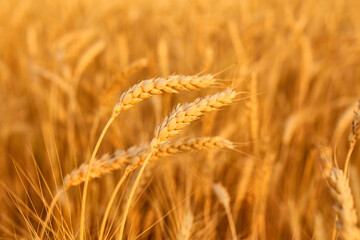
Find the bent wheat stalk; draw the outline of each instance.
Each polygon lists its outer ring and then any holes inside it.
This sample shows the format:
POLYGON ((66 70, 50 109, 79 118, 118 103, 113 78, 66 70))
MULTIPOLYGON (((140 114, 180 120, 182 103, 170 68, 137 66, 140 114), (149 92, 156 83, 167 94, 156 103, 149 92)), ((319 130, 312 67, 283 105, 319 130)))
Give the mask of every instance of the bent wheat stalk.
MULTIPOLYGON (((140 166, 141 167, 129 195, 120 225, 120 231, 118 239, 122 239, 127 216, 135 191, 144 170, 153 153, 162 144, 169 138, 179 133, 180 130, 194 121, 198 119, 206 112, 210 112, 218 109, 225 105, 232 103, 236 96, 236 92, 228 88, 226 91, 218 93, 214 95, 196 99, 195 101, 189 104, 179 105, 173 110, 169 117, 165 118, 161 124, 155 129, 155 135, 149 146, 149 151, 145 160, 144 161, 140 160, 136 162, 128 168, 130 172, 140 166)), ((107 207, 112 207, 110 203, 107 207)), ((103 221, 107 221, 104 217, 103 221)), ((127 171, 125 171, 125 177, 127 171)))
MULTIPOLYGON (((213 75, 209 74, 204 76, 198 75, 189 76, 177 75, 173 75, 166 78, 155 78, 147 80, 144 80, 130 88, 130 89, 122 94, 119 101, 113 109, 112 114, 101 133, 92 153, 89 163, 89 170, 91 169, 100 145, 107 131, 111 124, 119 114, 122 111, 130 109, 133 105, 154 95, 158 95, 166 93, 176 93, 181 90, 192 90, 207 87, 215 84, 216 80, 213 75)), ((80 239, 83 240, 84 236, 84 231, 85 211, 88 183, 90 176, 90 171, 88 171, 85 178, 82 198, 80 224, 80 239)), ((39 236, 42 238, 48 222, 51 216, 54 206, 61 194, 54 196, 51 204, 52 208, 49 208, 44 224, 39 236)))

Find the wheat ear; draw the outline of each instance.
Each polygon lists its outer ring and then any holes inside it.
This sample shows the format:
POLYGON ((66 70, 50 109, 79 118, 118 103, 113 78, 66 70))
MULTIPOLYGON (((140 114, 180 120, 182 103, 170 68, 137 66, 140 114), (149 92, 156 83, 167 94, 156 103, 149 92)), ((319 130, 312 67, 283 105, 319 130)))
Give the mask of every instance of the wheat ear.
POLYGON ((228 88, 226 91, 218 93, 214 95, 196 99, 194 102, 188 104, 178 105, 172 112, 169 117, 166 117, 160 125, 155 130, 155 135, 149 146, 149 150, 145 159, 140 159, 129 166, 117 185, 114 191, 107 207, 100 231, 100 236, 102 237, 108 215, 116 195, 126 177, 134 170, 138 167, 141 166, 138 174, 131 191, 125 209, 120 227, 119 239, 123 238, 122 237, 127 215, 130 205, 132 199, 135 191, 145 167, 154 152, 169 138, 177 134, 180 130, 194 121, 200 118, 200 116, 207 112, 213 111, 218 109, 225 105, 232 103, 232 102, 236 96, 236 92, 228 88))
MULTIPOLYGON (((198 151, 209 149, 234 149, 234 143, 226 139, 216 136, 214 137, 202 137, 186 139, 181 139, 174 142, 168 141, 161 146, 153 155, 150 160, 150 162, 162 157, 166 157, 175 154, 198 151)), ((134 162, 136 162, 140 159, 145 160, 148 148, 146 144, 141 146, 134 146, 126 150, 116 151, 113 155, 106 154, 95 161, 90 172, 90 180, 101 177, 134 162)), ((68 189, 69 187, 78 185, 84 182, 86 173, 88 170, 88 164, 82 164, 79 168, 74 170, 64 178, 63 187, 64 189, 68 189)))
POLYGON ((338 231, 343 238, 344 239, 351 240, 360 239, 360 230, 357 225, 358 221, 355 207, 354 206, 354 202, 350 187, 349 182, 342 170, 337 168, 333 168, 329 177, 329 181, 331 189, 331 194, 334 199, 335 203, 334 208, 338 216, 339 220, 336 225, 338 231))
POLYGON ((191 90, 208 87, 215 84, 216 80, 212 74, 208 74, 200 76, 196 75, 191 76, 177 75, 173 75, 166 78, 156 78, 145 80, 133 86, 127 91, 121 95, 119 103, 115 106, 113 110, 113 114, 116 115, 120 112, 126 110, 130 108, 135 104, 154 95, 158 95, 166 93, 176 93, 181 90, 191 90))

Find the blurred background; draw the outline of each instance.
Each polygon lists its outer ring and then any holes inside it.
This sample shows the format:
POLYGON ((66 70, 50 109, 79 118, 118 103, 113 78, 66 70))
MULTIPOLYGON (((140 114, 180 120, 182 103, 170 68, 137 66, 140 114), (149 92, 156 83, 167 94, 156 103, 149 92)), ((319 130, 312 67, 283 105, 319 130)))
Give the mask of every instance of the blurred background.
MULTIPOLYGON (((220 136, 237 143, 237 151, 208 151, 185 154, 162 159, 149 166, 145 186, 130 211, 125 231, 126 239, 227 239, 232 237, 225 211, 212 189, 213 183, 221 183, 228 192, 238 239, 331 239, 335 222, 332 199, 319 162, 321 158, 316 146, 321 144, 342 169, 349 146, 348 140, 354 111, 360 96, 360 0, 290 0, 222 0, 167 1, 119 0, 98 1, 90 0, 0 0, 0 239, 37 239, 46 213, 46 207, 61 184, 65 175, 89 160, 97 139, 121 93, 142 80, 178 74, 188 75, 221 73, 215 77, 222 83, 215 87, 173 95, 155 96, 120 114, 107 133, 98 155, 150 142, 154 129, 176 104, 191 101, 197 97, 218 92, 230 86, 241 92, 236 103, 219 111, 208 114, 182 131, 179 137, 220 136), (179 236, 185 218, 190 212, 193 220, 187 237, 179 236)), ((117 182, 124 172, 120 170, 90 182, 86 218, 86 239, 97 239, 100 224, 107 204, 117 182)), ((46 235, 47 239, 69 239, 78 238, 82 184, 68 190, 66 196, 60 202, 61 212, 57 212, 46 235)), ((360 209, 359 151, 356 147, 351 160, 350 181, 356 208, 360 209)), ((116 201, 118 206, 110 214, 109 239, 117 234, 116 228, 121 219, 122 198, 128 189, 124 186, 116 201)))

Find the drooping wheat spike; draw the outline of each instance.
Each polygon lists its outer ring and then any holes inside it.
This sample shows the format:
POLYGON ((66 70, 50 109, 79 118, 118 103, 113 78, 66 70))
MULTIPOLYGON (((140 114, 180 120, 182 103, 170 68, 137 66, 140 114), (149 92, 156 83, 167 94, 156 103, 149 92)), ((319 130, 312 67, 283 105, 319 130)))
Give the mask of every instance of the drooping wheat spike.
POLYGON ((142 81, 132 87, 121 95, 120 100, 116 105, 113 110, 113 115, 117 116, 120 112, 126 110, 130 108, 135 104, 154 95, 159 95, 165 93, 176 93, 181 90, 192 90, 207 87, 214 84, 216 80, 212 74, 208 74, 201 76, 195 75, 191 76, 177 75, 173 75, 166 78, 156 78, 142 81))
MULTIPOLYGON (((170 144, 167 142, 161 146, 158 150, 155 151, 149 161, 150 162, 154 161, 160 157, 164 157, 171 156, 178 153, 192 152, 204 150, 219 149, 234 149, 234 143, 228 140, 224 139, 220 137, 198 137, 200 138, 180 139, 175 142, 170 144)), ((149 182, 148 180, 154 175, 152 170, 153 166, 148 166, 144 173, 144 174, 139 184, 135 193, 135 196, 140 196, 144 189, 148 184, 149 182)), ((145 158, 147 154, 147 148, 139 157, 145 158)), ((127 200, 127 197, 123 198, 127 200)))
MULTIPOLYGON (((95 161, 90 172, 90 180, 101 177, 106 174, 126 166, 131 163, 131 159, 141 152, 147 148, 144 146, 135 146, 123 151, 117 151, 112 155, 107 154, 103 155, 100 159, 96 160, 95 161)), ((64 188, 67 189, 72 186, 78 185, 84 182, 89 164, 83 163, 80 167, 74 170, 65 177, 63 183, 64 188)))
MULTIPOLYGON (((213 111, 218 109, 233 102, 234 98, 236 97, 237 93, 231 89, 228 89, 217 94, 196 99, 194 102, 176 106, 168 118, 167 116, 160 125, 155 130, 155 135, 149 146, 149 150, 146 156, 145 160, 140 159, 127 168, 121 180, 120 180, 113 193, 110 201, 105 212, 109 212, 116 194, 121 185, 124 180, 132 171, 141 166, 138 174, 131 191, 125 209, 120 227, 119 239, 122 238, 124 228, 128 211, 137 186, 144 170, 153 153, 169 138, 175 135, 183 128, 187 126, 192 122, 200 118, 200 116, 207 112, 213 111)), ((104 216, 100 232, 100 236, 102 236, 108 214, 104 216)))
POLYGON ((191 152, 196 151, 208 149, 218 149, 222 148, 233 149, 234 145, 231 141, 224 139, 220 137, 198 137, 200 138, 182 139, 181 139, 177 141, 172 144, 166 144, 162 145, 154 155, 154 156, 159 157, 163 157, 167 156, 171 153, 187 152, 191 152))
POLYGON ((222 184, 218 183, 214 184, 213 185, 213 189, 219 200, 225 209, 226 213, 229 223, 232 235, 232 238, 235 240, 237 239, 237 235, 234 221, 233 217, 231 213, 230 206, 230 197, 227 190, 225 188, 222 184))
POLYGON ((356 142, 360 139, 360 112, 359 114, 360 108, 360 102, 359 100, 357 108, 354 112, 354 117, 352 122, 351 131, 349 135, 349 149, 346 158, 345 162, 344 171, 345 176, 349 175, 348 174, 348 169, 351 155, 355 147, 356 142))
POLYGON ((354 203, 353 196, 350 189, 349 182, 342 170, 337 168, 333 168, 329 177, 329 181, 331 189, 331 194, 335 202, 334 209, 338 216, 339 220, 336 226, 338 231, 343 239, 350 240, 356 240, 360 239, 360 230, 357 225, 358 224, 358 220, 354 203))
MULTIPOLYGON (((155 152, 150 160, 150 162, 162 157, 166 157, 170 155, 181 153, 199 151, 209 149, 233 149, 234 145, 232 141, 216 136, 214 137, 202 137, 186 139, 181 139, 174 142, 169 141, 165 143, 155 152)), ((146 144, 139 146, 134 146, 126 150, 117 150, 113 155, 106 154, 94 162, 94 163, 90 172, 90 179, 99 178, 114 171, 124 167, 140 159, 145 160, 148 148, 146 144)), ((75 169, 64 178, 63 186, 64 189, 68 189, 69 187, 78 185, 84 182, 86 173, 88 170, 88 164, 82 164, 79 168, 75 169)))

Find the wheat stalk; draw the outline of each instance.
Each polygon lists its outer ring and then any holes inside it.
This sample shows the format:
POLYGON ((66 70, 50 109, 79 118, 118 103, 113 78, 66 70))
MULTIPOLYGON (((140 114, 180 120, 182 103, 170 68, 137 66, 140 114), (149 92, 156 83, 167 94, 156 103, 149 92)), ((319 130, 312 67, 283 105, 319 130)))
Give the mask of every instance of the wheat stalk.
POLYGON ((125 179, 132 171, 141 166, 138 174, 131 191, 125 209, 120 227, 119 239, 123 238, 122 237, 128 211, 137 186, 144 170, 153 153, 169 138, 175 135, 183 128, 187 126, 192 122, 200 118, 204 113, 216 110, 228 104, 232 103, 237 94, 236 92, 230 89, 224 91, 217 94, 196 99, 194 102, 176 106, 169 116, 165 118, 159 126, 155 130, 155 135, 149 146, 149 150, 145 159, 139 159, 127 168, 123 176, 120 180, 113 193, 105 213, 100 232, 100 240, 103 235, 106 221, 117 192, 125 179))
MULTIPOLYGON (((90 171, 101 143, 108 129, 120 112, 129 109, 135 104, 154 95, 159 95, 165 93, 176 93, 180 90, 191 90, 206 87, 215 84, 216 80, 212 74, 201 76, 197 75, 191 76, 175 75, 165 78, 156 78, 142 81, 132 87, 121 96, 119 101, 113 109, 112 115, 101 132, 90 158, 88 171, 85 178, 82 198, 80 222, 80 240, 84 240, 84 231, 85 211, 88 182, 90 178, 90 171)), ((40 238, 42 238, 48 221, 50 218, 52 212, 52 208, 48 208, 48 213, 45 219, 45 223, 40 233, 40 238)), ((61 194, 56 194, 49 206, 54 207, 56 202, 61 194)))
POLYGON ((358 221, 355 207, 354 206, 354 202, 350 187, 349 182, 342 170, 337 168, 333 168, 329 177, 329 181, 331 189, 330 192, 335 202, 334 209, 338 216, 339 220, 337 223, 337 229, 342 237, 345 239, 352 240, 359 239, 360 234, 360 230, 357 225, 358 221))
POLYGON ((121 111, 127 110, 137 103, 154 95, 158 95, 166 93, 176 93, 180 90, 192 90, 209 86, 215 83, 214 75, 207 74, 209 75, 200 76, 196 75, 192 76, 174 75, 167 78, 158 78, 140 81, 140 83, 135 85, 121 95, 120 100, 113 109, 112 115, 103 130, 92 153, 89 163, 89 170, 86 175, 82 198, 80 224, 80 240, 84 240, 84 231, 85 211, 87 191, 90 174, 90 170, 95 159, 96 154, 104 136, 107 130, 121 111))

